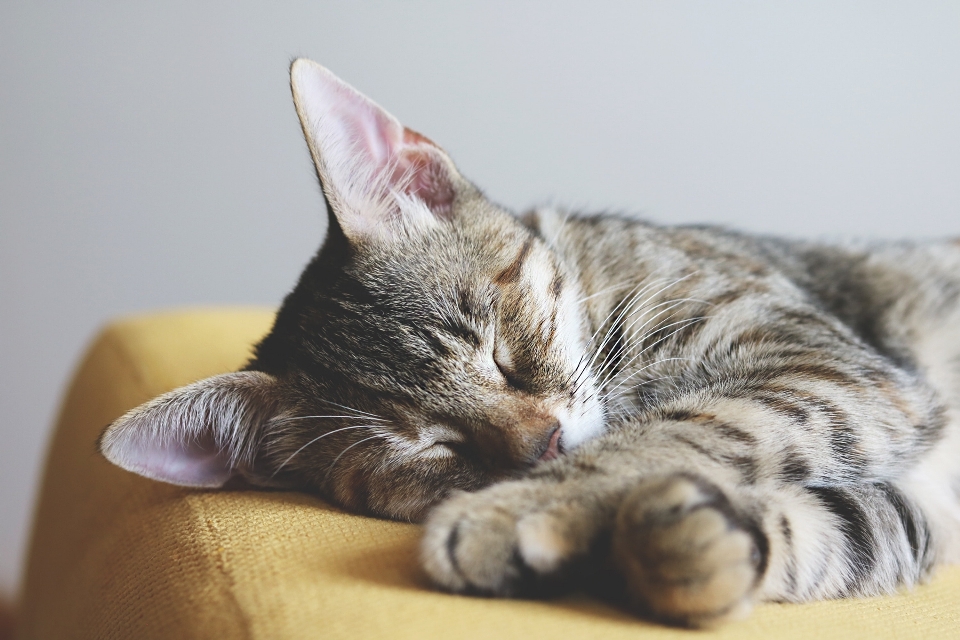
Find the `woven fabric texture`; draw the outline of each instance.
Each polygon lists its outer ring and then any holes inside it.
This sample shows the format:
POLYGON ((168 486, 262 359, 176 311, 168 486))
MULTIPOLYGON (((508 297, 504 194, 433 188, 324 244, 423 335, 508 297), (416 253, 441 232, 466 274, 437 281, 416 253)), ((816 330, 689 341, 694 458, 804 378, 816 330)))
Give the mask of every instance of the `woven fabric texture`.
POLYGON ((251 345, 268 330, 273 314, 267 310, 223 309, 159 314, 119 321, 106 328, 90 347, 68 391, 52 441, 35 522, 21 605, 20 638, 257 639, 314 638, 496 638, 500 640, 548 637, 620 639, 714 638, 845 639, 960 638, 960 568, 941 569, 930 583, 899 596, 797 605, 762 605, 747 619, 706 633, 672 629, 638 620, 619 610, 581 596, 548 601, 498 600, 455 596, 431 590, 416 563, 419 527, 347 514, 314 497, 293 493, 248 491, 192 491, 148 481, 107 464, 95 451, 95 441, 103 427, 128 409, 178 385, 240 367, 249 356, 251 345))

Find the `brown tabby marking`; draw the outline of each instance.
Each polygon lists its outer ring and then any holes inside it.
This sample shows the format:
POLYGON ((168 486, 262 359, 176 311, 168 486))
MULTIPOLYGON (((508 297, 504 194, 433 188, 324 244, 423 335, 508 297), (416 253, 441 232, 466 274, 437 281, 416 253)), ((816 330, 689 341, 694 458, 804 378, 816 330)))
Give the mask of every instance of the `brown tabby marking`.
POLYGON ((534 239, 531 237, 524 241, 518 254, 511 264, 502 271, 494 278, 494 282, 502 286, 514 284, 519 280, 524 263, 533 245, 534 239))
POLYGON ((217 487, 238 474, 257 484, 315 492, 353 511, 424 522, 421 562, 436 586, 455 592, 517 597, 581 586, 613 564, 636 610, 676 624, 703 626, 743 614, 757 601, 791 602, 890 593, 923 580, 935 566, 960 559, 960 241, 829 244, 750 236, 715 227, 663 226, 612 215, 581 215, 545 208, 519 218, 487 199, 439 148, 315 63, 299 59, 290 67, 294 100, 330 213, 328 237, 277 314, 276 324, 244 371, 201 380, 132 410, 105 431, 99 446, 110 461, 148 477, 189 486, 217 487))

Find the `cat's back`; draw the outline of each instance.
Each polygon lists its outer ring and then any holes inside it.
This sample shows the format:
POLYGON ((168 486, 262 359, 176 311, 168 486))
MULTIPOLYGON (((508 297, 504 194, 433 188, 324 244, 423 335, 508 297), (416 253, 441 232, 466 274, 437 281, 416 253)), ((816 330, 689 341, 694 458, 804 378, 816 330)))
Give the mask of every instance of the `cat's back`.
POLYGON ((771 259, 762 239, 717 226, 703 225, 668 226, 625 215, 608 213, 585 215, 552 210, 538 210, 535 220, 540 235, 567 259, 574 263, 587 280, 610 278, 640 278, 652 275, 664 278, 697 274, 698 278, 737 279, 744 281, 780 275, 778 264, 771 259))
POLYGON ((551 210, 537 211, 541 234, 588 276, 592 273, 641 277, 648 274, 707 274, 747 282, 760 278, 780 280, 790 289, 795 288, 817 305, 869 337, 874 323, 903 321, 906 315, 922 315, 929 318, 954 315, 960 307, 960 239, 917 241, 859 241, 821 242, 742 233, 721 226, 703 225, 661 225, 624 215, 580 215, 551 210))
MULTIPOLYGON (((912 369, 941 369, 960 357, 960 239, 934 240, 818 242, 741 233, 721 227, 701 225, 665 226, 621 215, 573 215, 552 211, 538 214, 542 232, 564 257, 576 264, 589 295, 627 282, 687 280, 671 293, 675 295, 689 286, 688 294, 695 296, 710 292, 728 299, 751 290, 780 300, 787 305, 801 305, 840 320, 862 340, 899 365, 912 369)), ((949 395, 960 397, 960 375, 956 382, 935 385, 953 388, 949 395)))

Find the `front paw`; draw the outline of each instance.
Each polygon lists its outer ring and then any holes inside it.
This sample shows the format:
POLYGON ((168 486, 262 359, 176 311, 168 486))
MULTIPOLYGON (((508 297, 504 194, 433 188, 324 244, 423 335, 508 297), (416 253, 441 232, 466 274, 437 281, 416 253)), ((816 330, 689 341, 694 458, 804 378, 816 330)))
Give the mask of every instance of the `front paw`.
POLYGON ((597 507, 566 499, 558 485, 527 480, 499 484, 476 493, 457 493, 434 509, 426 521, 421 553, 423 567, 436 584, 450 591, 505 596, 528 595, 557 588, 577 561, 587 555, 596 531, 597 515, 584 512, 597 507))
POLYGON ((766 565, 766 540, 752 521, 739 513, 719 489, 700 479, 685 475, 676 475, 644 481, 627 496, 620 508, 613 536, 613 554, 626 579, 630 596, 637 607, 667 621, 692 626, 706 626, 746 614, 751 606, 753 593, 766 565))

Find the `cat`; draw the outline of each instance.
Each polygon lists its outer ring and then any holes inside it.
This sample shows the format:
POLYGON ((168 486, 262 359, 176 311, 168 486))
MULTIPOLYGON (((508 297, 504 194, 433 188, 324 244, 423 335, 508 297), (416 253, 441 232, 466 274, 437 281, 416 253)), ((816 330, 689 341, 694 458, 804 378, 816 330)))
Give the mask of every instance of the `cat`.
POLYGON ((668 227, 614 215, 585 215, 542 207, 519 217, 495 204, 461 174, 445 152, 319 65, 301 58, 290 66, 293 98, 327 203, 329 232, 245 369, 195 382, 132 410, 105 429, 98 446, 106 458, 123 468, 158 480, 187 486, 218 487, 237 475, 256 485, 315 492, 353 511, 424 523, 421 563, 438 587, 458 592, 513 596, 566 587, 571 577, 604 566, 615 566, 624 599, 640 612, 677 625, 705 626, 745 614, 754 603, 889 593, 924 579, 934 566, 960 557, 960 245, 948 241, 834 245, 747 235, 709 226, 668 227))

